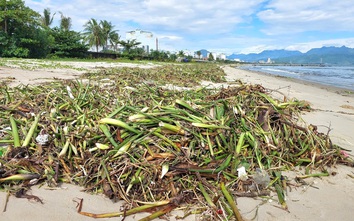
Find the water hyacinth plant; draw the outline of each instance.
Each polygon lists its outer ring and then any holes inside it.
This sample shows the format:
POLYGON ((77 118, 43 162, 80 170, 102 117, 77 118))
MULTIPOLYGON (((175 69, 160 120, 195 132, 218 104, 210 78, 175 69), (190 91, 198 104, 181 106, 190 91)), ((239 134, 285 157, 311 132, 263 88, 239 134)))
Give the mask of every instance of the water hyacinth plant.
POLYGON ((312 126, 307 127, 299 123, 300 111, 311 110, 306 102, 285 99, 281 101, 274 99, 266 88, 259 85, 245 85, 241 83, 227 88, 209 89, 200 85, 199 81, 225 82, 224 73, 218 66, 206 64, 168 65, 150 69, 128 68, 107 69, 83 75, 82 79, 57 81, 36 86, 21 86, 10 88, 4 85, 0 86, 0 122, 2 155, 0 159, 0 185, 29 184, 23 181, 34 178, 51 185, 66 182, 84 186, 87 191, 102 192, 110 198, 122 199, 131 205, 140 205, 121 213, 94 214, 82 211, 82 200, 79 204, 79 214, 98 218, 133 214, 153 208, 155 212, 144 220, 150 220, 186 204, 197 205, 185 213, 209 211, 215 219, 243 220, 235 202, 235 193, 239 196, 245 193, 269 190, 276 193, 283 208, 288 209, 284 200, 284 178, 280 172, 301 166, 325 172, 326 167, 338 163, 352 165, 352 160, 341 153, 341 148, 331 143, 327 134, 321 134, 312 126), (164 89, 166 82, 190 88, 182 91, 164 89), (40 134, 48 136, 48 143, 38 143, 35 138, 40 134), (112 82, 109 86, 102 83, 102 79, 112 82), (151 202, 145 205, 141 202, 151 202))

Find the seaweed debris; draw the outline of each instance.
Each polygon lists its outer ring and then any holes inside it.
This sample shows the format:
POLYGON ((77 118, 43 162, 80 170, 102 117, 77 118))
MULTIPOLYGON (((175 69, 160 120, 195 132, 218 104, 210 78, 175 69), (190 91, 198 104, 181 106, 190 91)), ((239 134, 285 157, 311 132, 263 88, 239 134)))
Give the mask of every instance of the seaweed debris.
POLYGON ((319 133, 314 125, 305 127, 299 123, 301 110, 311 110, 306 102, 284 98, 283 102, 272 98, 268 90, 260 85, 240 85, 226 88, 210 89, 199 86, 199 81, 225 82, 224 73, 217 65, 170 65, 149 70, 136 68, 106 69, 96 73, 89 73, 74 81, 57 81, 36 86, 0 87, 0 156, 0 186, 18 184, 26 187, 39 183, 55 186, 62 182, 73 183, 85 187, 85 191, 102 192, 111 199, 121 199, 134 206, 122 212, 106 214, 93 214, 82 211, 82 201, 78 202, 78 213, 96 218, 103 217, 124 216, 147 210, 153 213, 144 220, 156 218, 184 205, 190 205, 186 214, 199 212, 202 217, 208 215, 214 219, 241 219, 234 197, 268 195, 270 191, 275 191, 283 208, 288 209, 284 198, 286 180, 280 172, 292 169, 297 166, 303 166, 310 170, 320 170, 322 175, 328 175, 325 168, 339 163, 353 166, 353 161, 342 153, 341 148, 332 143, 328 134, 319 133), (166 83, 197 88, 183 91, 172 91, 160 87, 166 83))

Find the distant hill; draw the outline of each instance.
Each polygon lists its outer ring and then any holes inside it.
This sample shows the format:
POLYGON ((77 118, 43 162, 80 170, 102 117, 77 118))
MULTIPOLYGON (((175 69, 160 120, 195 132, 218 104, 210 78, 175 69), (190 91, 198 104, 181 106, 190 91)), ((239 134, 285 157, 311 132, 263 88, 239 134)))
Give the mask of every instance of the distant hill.
POLYGON ((341 47, 336 47, 332 46, 330 47, 314 48, 310 50, 305 54, 308 55, 319 55, 336 54, 354 54, 354 49, 343 46, 341 47))
POLYGON ((266 50, 258 54, 254 53, 250 54, 233 54, 227 57, 229 59, 239 59, 243 61, 250 62, 258 62, 261 60, 265 61, 269 58, 277 63, 302 63, 300 64, 317 63, 315 64, 322 63, 332 65, 354 65, 354 49, 343 46, 341 47, 336 47, 332 46, 330 47, 314 48, 305 53, 301 53, 300 51, 276 50, 266 50))
POLYGON ((229 59, 239 59, 244 61, 253 62, 257 62, 260 60, 266 60, 269 58, 273 60, 278 58, 294 56, 297 56, 303 54, 299 51, 292 51, 281 49, 283 50, 267 50, 260 52, 262 53, 238 54, 233 54, 227 57, 229 59))

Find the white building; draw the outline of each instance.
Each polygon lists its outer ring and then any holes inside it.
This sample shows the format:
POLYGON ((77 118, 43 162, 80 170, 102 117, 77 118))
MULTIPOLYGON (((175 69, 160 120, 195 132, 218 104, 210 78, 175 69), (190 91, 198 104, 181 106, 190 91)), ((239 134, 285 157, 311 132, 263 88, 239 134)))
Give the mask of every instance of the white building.
POLYGON ((271 64, 275 62, 270 59, 272 58, 268 58, 266 63, 271 64))
POLYGON ((220 59, 221 60, 226 60, 226 55, 224 53, 212 52, 207 54, 207 58, 209 58, 210 54, 212 54, 214 60, 220 59))
POLYGON ((156 41, 154 37, 152 32, 146 31, 144 31, 140 29, 136 29, 136 30, 126 32, 126 40, 130 40, 130 41, 135 39, 136 41, 142 43, 138 46, 141 47, 148 53, 152 49, 156 50, 156 41))

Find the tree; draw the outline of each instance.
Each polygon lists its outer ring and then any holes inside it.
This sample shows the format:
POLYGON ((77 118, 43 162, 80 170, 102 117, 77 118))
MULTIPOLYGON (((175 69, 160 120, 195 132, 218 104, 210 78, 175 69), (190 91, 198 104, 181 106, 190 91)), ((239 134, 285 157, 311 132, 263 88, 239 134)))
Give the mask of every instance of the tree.
POLYGON ((159 61, 165 61, 169 59, 169 54, 163 51, 153 50, 152 49, 149 55, 151 59, 159 61))
POLYGON ((0 2, 0 56, 9 57, 37 57, 35 58, 45 57, 49 53, 51 45, 53 42, 53 38, 40 28, 40 21, 41 17, 40 14, 25 6, 23 1, 19 0, 10 0, 4 1, 4 0, 0 2))
POLYGON ((182 50, 178 52, 178 56, 180 57, 184 57, 185 55, 183 50, 182 50))
POLYGON ((118 46, 120 44, 121 40, 120 39, 120 35, 116 32, 112 32, 114 33, 111 33, 109 37, 111 45, 114 47, 114 51, 117 52, 118 46))
POLYGON ((141 42, 137 42, 136 39, 131 39, 133 40, 121 41, 120 40, 120 44, 124 47, 123 54, 123 56, 128 58, 132 60, 136 58, 142 58, 145 52, 144 49, 135 47, 141 44, 141 42))
POLYGON ((141 42, 137 42, 136 39, 131 39, 133 40, 122 41, 120 42, 123 47, 124 47, 124 51, 128 53, 132 50, 130 49, 137 48, 135 47, 141 44, 141 42))
POLYGON ((49 8, 46 8, 45 10, 44 8, 43 15, 41 18, 41 24, 45 27, 50 27, 53 21, 55 13, 51 16, 51 13, 49 8))
POLYGON ((102 32, 104 43, 104 49, 107 49, 108 47, 108 40, 112 37, 117 37, 112 35, 117 31, 112 29, 114 29, 114 25, 112 25, 112 23, 105 20, 102 21, 100 21, 100 27, 101 25, 102 32))
POLYGON ((200 59, 201 53, 200 49, 199 51, 196 52, 196 54, 197 54, 199 59, 200 59))
POLYGON ((60 12, 61 16, 60 23, 60 28, 65 31, 69 31, 71 29, 72 23, 71 18, 66 16, 64 16, 62 12, 60 12))
POLYGON ((96 19, 91 18, 84 26, 84 33, 83 33, 85 41, 88 42, 88 43, 90 47, 95 46, 96 48, 96 52, 98 52, 98 47, 100 46, 104 46, 105 42, 105 40, 103 32, 101 27, 97 21, 96 19))
POLYGON ((64 57, 74 57, 78 58, 85 57, 85 54, 88 50, 88 46, 83 43, 81 34, 77 32, 64 30, 56 27, 52 29, 51 34, 54 38, 54 44, 53 44, 51 52, 53 56, 64 57))
POLYGON ((169 60, 172 61, 176 61, 177 57, 178 56, 174 53, 172 54, 168 54, 169 60))
POLYGON ((213 55, 211 54, 213 53, 209 53, 208 61, 209 59, 209 61, 213 61, 214 59, 213 55))
POLYGON ((137 59, 142 59, 145 55, 146 57, 146 53, 144 49, 143 48, 139 48, 135 47, 135 48, 130 49, 129 53, 123 53, 123 56, 125 56, 132 60, 137 59))
POLYGON ((30 26, 33 25, 35 26, 39 24, 38 23, 40 15, 39 14, 28 7, 25 6, 23 1, 19 0, 2 0, 0 3, 0 25, 2 30, 6 33, 13 33, 15 30, 24 25, 30 26))

